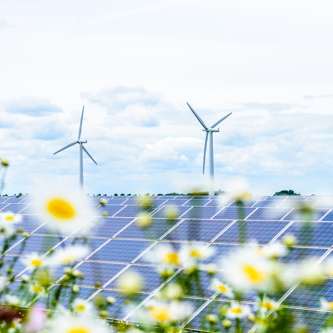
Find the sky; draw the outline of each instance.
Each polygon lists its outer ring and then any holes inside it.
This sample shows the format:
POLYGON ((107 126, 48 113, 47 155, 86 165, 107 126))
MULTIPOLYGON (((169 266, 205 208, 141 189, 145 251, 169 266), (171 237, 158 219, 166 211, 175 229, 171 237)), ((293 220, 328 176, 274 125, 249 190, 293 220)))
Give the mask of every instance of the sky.
POLYGON ((331 43, 333 27, 331 0, 302 1, 228 0, 223 1, 171 0, 102 0, 90 1, 0 0, 0 155, 10 161, 4 193, 30 193, 32 188, 54 181, 76 187, 79 183, 79 149, 77 145, 54 156, 54 152, 77 139, 82 106, 86 106, 81 139, 89 141, 85 146, 97 162, 97 166, 85 155, 84 160, 84 191, 91 194, 117 194, 185 192, 207 188, 207 175, 201 175, 205 132, 187 106, 187 101, 209 126, 230 112, 231 116, 219 125, 220 132, 214 134, 215 190, 224 189, 236 179, 245 177, 253 194, 271 195, 280 190, 290 189, 303 194, 333 194, 333 48, 331 43))

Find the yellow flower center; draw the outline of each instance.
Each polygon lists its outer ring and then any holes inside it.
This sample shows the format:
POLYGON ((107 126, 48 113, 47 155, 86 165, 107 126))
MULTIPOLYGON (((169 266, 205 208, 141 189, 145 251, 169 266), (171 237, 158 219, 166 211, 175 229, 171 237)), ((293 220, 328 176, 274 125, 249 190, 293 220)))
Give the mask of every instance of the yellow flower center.
POLYGON ((73 256, 67 255, 67 256, 62 258, 61 261, 61 262, 65 264, 68 263, 69 263, 75 260, 75 257, 73 256))
POLYGON ((82 327, 77 327, 69 329, 66 333, 91 333, 90 331, 82 327))
POLYGON ((191 257, 203 257, 203 256, 202 252, 199 251, 195 249, 192 249, 190 252, 191 257))
POLYGON ((36 267, 40 267, 42 265, 42 261, 39 259, 34 259, 32 260, 31 261, 31 265, 32 265, 36 267))
POLYGON ((227 292, 227 288, 223 285, 218 285, 218 289, 223 293, 226 293, 227 292))
POLYGON ((164 322, 170 319, 170 312, 168 307, 166 306, 161 306, 159 307, 154 307, 150 309, 150 314, 152 318, 158 322, 164 322))
POLYGON ((231 311, 232 313, 237 314, 241 314, 242 313, 242 309, 239 307, 235 308, 232 308, 231 311))
POLYGON ((79 304, 81 305, 76 306, 76 310, 81 312, 85 311, 85 306, 83 304, 79 304))
POLYGON ((8 215, 4 218, 9 221, 10 221, 14 220, 14 216, 12 215, 8 215))
POLYGON ((264 273, 258 270, 252 266, 248 265, 244 265, 243 268, 244 273, 246 274, 251 281, 252 282, 256 284, 259 283, 263 282, 265 280, 266 276, 264 273))
POLYGON ((68 202, 61 198, 54 198, 47 203, 47 210, 50 214, 59 219, 64 220, 69 220, 75 217, 75 210, 71 203, 68 202))
POLYGON ((273 303, 271 303, 267 301, 262 303, 262 307, 266 308, 268 310, 272 310, 274 308, 272 304, 273 303))
POLYGON ((173 252, 168 252, 170 253, 166 253, 165 257, 165 261, 168 263, 177 265, 178 263, 179 265, 179 258, 177 253, 173 252))
POLYGON ((43 290, 43 288, 39 286, 35 286, 34 285, 33 290, 35 293, 42 292, 43 290))
POLYGON ((329 308, 332 309, 333 309, 333 302, 328 302, 329 308))

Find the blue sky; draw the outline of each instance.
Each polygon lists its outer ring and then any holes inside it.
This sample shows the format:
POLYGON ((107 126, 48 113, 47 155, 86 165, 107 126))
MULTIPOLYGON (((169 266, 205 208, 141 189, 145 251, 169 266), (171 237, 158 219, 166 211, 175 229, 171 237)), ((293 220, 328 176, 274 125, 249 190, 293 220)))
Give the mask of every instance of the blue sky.
POLYGON ((333 72, 333 49, 330 42, 333 25, 330 14, 332 9, 332 1, 220 1, 155 0, 97 1, 26 1, 15 0, 10 2, 0 1, 1 80, 0 115, 0 155, 11 161, 5 193, 29 192, 37 183, 46 184, 50 179, 78 186, 79 150, 75 146, 53 157, 52 153, 76 139, 82 106, 86 109, 82 137, 89 140, 86 147, 99 164, 95 165, 86 157, 84 161, 85 191, 91 193, 164 193, 174 191, 185 192, 195 187, 205 187, 206 178, 201 174, 204 138, 200 125, 185 104, 189 102, 207 124, 212 124, 231 111, 233 115, 219 125, 220 133, 214 134, 216 189, 223 189, 227 183, 238 177, 246 178, 254 194, 273 194, 276 190, 291 189, 306 194, 324 194, 333 192, 333 92, 331 83, 333 72))

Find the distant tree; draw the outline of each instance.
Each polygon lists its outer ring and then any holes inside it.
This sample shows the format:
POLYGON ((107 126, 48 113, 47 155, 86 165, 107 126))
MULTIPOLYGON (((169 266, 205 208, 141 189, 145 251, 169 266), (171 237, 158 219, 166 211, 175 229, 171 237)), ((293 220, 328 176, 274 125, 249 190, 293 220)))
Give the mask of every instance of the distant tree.
POLYGON ((158 194, 156 195, 158 196, 162 196, 164 195, 160 193, 158 194))
POLYGON ((127 194, 127 196, 131 196, 131 194, 127 194))
POLYGON ((117 192, 116 194, 115 192, 114 196, 118 196, 117 192))
POLYGON ((107 196, 107 194, 104 194, 104 196, 107 196))
POLYGON ((207 192, 201 192, 198 191, 194 192, 190 192, 185 195, 192 196, 208 196, 209 192, 208 194, 208 190, 207 192))
POLYGON ((276 196, 300 196, 300 193, 296 193, 292 190, 284 190, 277 192, 273 195, 276 196))
POLYGON ((121 193, 120 196, 125 196, 125 194, 123 193, 121 193))
POLYGON ((146 192, 145 196, 149 196, 151 194, 147 193, 146 192))
POLYGON ((215 191, 215 195, 221 195, 225 194, 225 191, 223 191, 220 189, 217 191, 215 191))

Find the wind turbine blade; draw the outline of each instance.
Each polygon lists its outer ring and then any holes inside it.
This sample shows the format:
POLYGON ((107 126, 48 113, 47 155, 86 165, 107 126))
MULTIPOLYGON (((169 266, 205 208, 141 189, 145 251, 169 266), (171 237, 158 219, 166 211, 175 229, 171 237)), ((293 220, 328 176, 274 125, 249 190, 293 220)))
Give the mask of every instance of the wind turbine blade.
POLYGON ((216 126, 228 117, 233 113, 229 113, 229 114, 218 121, 213 125, 210 127, 213 128, 216 126))
POLYGON ((187 104, 188 106, 192 112, 201 124, 206 130, 208 129, 204 122, 203 121, 199 116, 192 108, 187 102, 187 104))
POLYGON ((207 147, 208 135, 210 133, 206 132, 206 135, 204 149, 203 164, 203 173, 204 175, 205 166, 206 150, 207 147))
POLYGON ((81 145, 83 150, 84 150, 86 154, 90 157, 93 162, 97 165, 97 163, 92 157, 83 145, 81 145))
POLYGON ((84 105, 83 107, 81 117, 80 125, 78 137, 78 141, 79 141, 81 137, 82 126, 84 111, 84 105))
POLYGON ((78 143, 76 142, 74 142, 62 148, 54 153, 52 154, 54 155, 72 146, 78 143))

